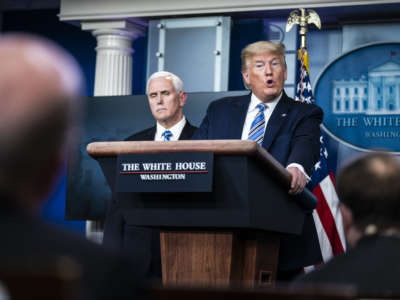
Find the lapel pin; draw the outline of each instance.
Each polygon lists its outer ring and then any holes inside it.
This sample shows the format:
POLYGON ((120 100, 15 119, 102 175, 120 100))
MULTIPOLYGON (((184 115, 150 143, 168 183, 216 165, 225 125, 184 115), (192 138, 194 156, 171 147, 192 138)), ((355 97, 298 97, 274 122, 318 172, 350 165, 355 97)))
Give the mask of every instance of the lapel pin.
POLYGON ((281 114, 281 117, 286 117, 287 115, 288 114, 285 113, 281 114))

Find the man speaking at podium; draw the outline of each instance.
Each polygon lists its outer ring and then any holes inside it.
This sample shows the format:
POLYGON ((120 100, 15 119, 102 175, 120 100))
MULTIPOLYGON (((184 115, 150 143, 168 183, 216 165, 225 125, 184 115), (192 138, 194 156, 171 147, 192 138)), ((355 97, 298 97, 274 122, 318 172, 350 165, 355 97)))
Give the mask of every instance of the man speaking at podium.
MULTIPOLYGON (((191 125, 183 114, 183 108, 187 99, 187 95, 184 91, 182 80, 174 74, 169 72, 161 71, 153 74, 148 78, 146 90, 150 108, 157 125, 134 134, 125 139, 125 141, 172 141, 190 139, 197 128, 191 125)), ((108 247, 126 254, 135 264, 136 269, 149 279, 161 279, 161 266, 160 243, 159 239, 160 233, 158 229, 154 229, 142 227, 130 226, 128 218, 123 209, 119 207, 118 199, 113 199, 111 206, 106 215, 103 244, 108 247)))
MULTIPOLYGON (((287 77, 287 69, 285 59, 285 48, 283 44, 264 41, 260 41, 249 45, 242 50, 242 74, 245 86, 251 90, 251 94, 244 96, 228 97, 214 101, 209 106, 205 117, 193 138, 198 139, 231 139, 254 140, 283 165, 292 176, 291 186, 288 192, 294 195, 302 192, 309 178, 312 168, 319 158, 320 142, 320 126, 323 116, 322 110, 316 105, 297 102, 287 96, 284 90, 284 83, 287 77)), ((289 235, 281 238, 277 280, 289 280, 302 271, 303 267, 315 264, 322 261, 321 255, 312 215, 310 213, 305 220, 302 236, 289 235)))

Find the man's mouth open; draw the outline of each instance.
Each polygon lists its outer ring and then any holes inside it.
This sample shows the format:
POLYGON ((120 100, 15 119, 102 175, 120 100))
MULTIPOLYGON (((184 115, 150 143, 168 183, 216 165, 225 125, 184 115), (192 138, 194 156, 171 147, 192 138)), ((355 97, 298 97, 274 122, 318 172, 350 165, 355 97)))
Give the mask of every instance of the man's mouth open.
POLYGON ((273 87, 274 85, 274 81, 270 79, 271 80, 267 80, 266 82, 266 86, 269 87, 273 87))

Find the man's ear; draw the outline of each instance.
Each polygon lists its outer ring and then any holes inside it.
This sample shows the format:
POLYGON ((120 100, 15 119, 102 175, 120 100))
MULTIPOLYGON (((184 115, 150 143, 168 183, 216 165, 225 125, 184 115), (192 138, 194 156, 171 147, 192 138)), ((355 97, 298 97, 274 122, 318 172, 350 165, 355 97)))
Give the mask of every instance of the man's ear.
POLYGON ((342 216, 343 228, 348 246, 352 247, 353 248, 355 247, 359 239, 361 238, 362 234, 354 223, 353 214, 350 208, 344 204, 340 203, 339 207, 342 216))
POLYGON ((285 64, 284 75, 284 79, 286 82, 287 78, 287 68, 285 64))
POLYGON ((38 193, 41 199, 40 202, 47 200, 50 194, 54 189, 64 175, 64 172, 66 165, 65 153, 61 152, 52 156, 54 157, 49 158, 48 162, 44 167, 42 171, 42 175, 40 176, 41 180, 37 183, 38 187, 38 193))
POLYGON ((242 73, 243 79, 246 85, 249 86, 249 74, 247 70, 246 71, 242 71, 242 73))
POLYGON ((351 211, 345 204, 341 203, 340 202, 339 207, 342 217, 343 223, 343 227, 344 231, 345 231, 353 225, 353 215, 351 211))
POLYGON ((187 100, 187 93, 185 92, 181 92, 179 96, 180 107, 183 107, 185 104, 187 100))
POLYGON ((65 158, 55 154, 48 158, 45 164, 43 164, 40 170, 41 174, 32 179, 27 185, 26 183, 26 188, 22 191, 18 192, 18 199, 21 199, 21 204, 23 208, 29 213, 34 215, 38 214, 43 206, 43 204, 47 201, 64 174, 63 171, 65 168, 65 158), (28 194, 29 196, 25 195, 28 194))

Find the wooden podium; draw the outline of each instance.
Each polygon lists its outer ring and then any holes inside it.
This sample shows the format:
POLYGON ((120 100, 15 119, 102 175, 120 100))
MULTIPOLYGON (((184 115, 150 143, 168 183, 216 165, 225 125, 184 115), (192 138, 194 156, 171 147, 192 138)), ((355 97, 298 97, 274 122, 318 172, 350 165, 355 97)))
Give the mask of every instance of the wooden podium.
POLYGON ((134 154, 184 152, 212 152, 214 157, 213 190, 209 193, 118 193, 118 202, 126 209, 134 223, 129 225, 155 227, 161 228, 160 240, 163 284, 181 284, 215 286, 241 285, 247 287, 270 285, 276 278, 280 238, 280 234, 301 234, 305 213, 316 207, 316 201, 312 196, 290 197, 287 192, 290 184, 290 174, 264 149, 260 147, 253 141, 229 140, 206 140, 208 141, 134 142, 98 142, 89 144, 87 148, 88 154, 98 160, 110 187, 115 193, 116 157, 120 154, 134 154))

